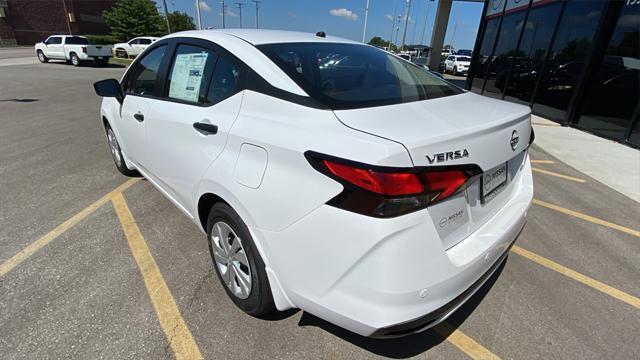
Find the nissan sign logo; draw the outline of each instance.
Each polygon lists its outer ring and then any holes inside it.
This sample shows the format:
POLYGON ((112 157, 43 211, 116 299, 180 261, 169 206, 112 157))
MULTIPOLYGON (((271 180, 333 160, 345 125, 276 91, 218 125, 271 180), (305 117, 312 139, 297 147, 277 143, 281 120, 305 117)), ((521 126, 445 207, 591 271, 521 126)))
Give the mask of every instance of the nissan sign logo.
POLYGON ((510 144, 513 151, 514 151, 518 148, 517 147, 519 140, 519 136, 517 131, 515 129, 512 133, 510 141, 510 144))

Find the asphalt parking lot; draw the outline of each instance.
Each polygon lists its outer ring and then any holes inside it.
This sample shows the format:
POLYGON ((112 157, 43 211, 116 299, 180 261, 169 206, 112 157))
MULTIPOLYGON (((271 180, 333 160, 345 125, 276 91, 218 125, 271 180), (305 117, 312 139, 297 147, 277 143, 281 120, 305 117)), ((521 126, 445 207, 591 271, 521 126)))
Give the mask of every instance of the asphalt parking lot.
POLYGON ((530 154, 534 161, 535 199, 527 224, 504 266, 470 301, 441 326, 420 334, 393 340, 372 340, 351 334, 302 311, 289 311, 261 321, 244 314, 231 303, 215 276, 205 238, 185 216, 146 181, 121 177, 111 159, 98 115, 100 100, 93 92, 92 82, 106 78, 120 78, 124 68, 73 67, 62 63, 39 64, 15 55, 9 63, 7 50, 0 50, 0 349, 2 359, 53 358, 238 358, 406 358, 526 358, 635 359, 640 358, 640 205, 566 165, 534 146, 530 154))

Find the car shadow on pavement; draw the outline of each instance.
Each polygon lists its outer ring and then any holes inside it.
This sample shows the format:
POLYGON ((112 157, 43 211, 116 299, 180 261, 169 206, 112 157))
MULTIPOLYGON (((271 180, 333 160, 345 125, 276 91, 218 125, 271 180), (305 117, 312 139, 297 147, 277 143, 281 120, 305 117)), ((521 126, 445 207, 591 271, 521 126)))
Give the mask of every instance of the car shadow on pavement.
POLYGON ((494 273, 485 283, 468 301, 445 321, 451 327, 442 327, 438 328, 438 332, 432 329, 420 333, 398 338, 382 339, 377 339, 365 337, 351 332, 305 312, 300 319, 298 325, 301 326, 316 326, 352 344, 377 355, 397 359, 402 359, 416 356, 428 350, 444 341, 449 336, 451 332, 458 328, 478 306, 493 286, 503 270, 508 259, 508 256, 503 263, 498 267, 494 273))
MULTIPOLYGON (((127 67, 127 65, 115 63, 110 63, 103 65, 99 65, 91 62, 87 62, 79 66, 79 67, 84 68, 123 68, 127 67)), ((48 64, 69 66, 73 67, 73 66, 65 61, 53 61, 49 60, 48 64)))
POLYGON ((0 102, 17 102, 26 103, 39 101, 39 99, 35 99, 25 98, 23 99, 14 98, 10 99, 0 99, 0 102))

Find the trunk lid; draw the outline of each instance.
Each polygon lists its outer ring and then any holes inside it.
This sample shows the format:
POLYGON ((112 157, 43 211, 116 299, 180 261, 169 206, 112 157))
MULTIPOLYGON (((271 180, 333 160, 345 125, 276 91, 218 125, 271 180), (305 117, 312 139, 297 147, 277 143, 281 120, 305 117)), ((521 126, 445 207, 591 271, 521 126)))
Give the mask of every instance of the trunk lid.
POLYGON ((474 179, 463 193, 429 207, 429 212, 445 248, 450 248, 467 237, 505 206, 516 190, 520 173, 525 160, 531 134, 530 109, 524 106, 488 98, 468 92, 463 94, 429 100, 386 106, 360 109, 335 111, 337 118, 348 127, 401 143, 407 150, 415 166, 419 167, 464 165, 475 164, 486 173, 474 179), (489 197, 482 193, 486 174, 492 174, 506 164, 506 183, 489 197))
POLYGON ((529 108, 524 106, 485 97, 468 92, 463 94, 422 101, 387 106, 348 110, 338 110, 334 111, 338 119, 345 125, 351 128, 395 141, 404 145, 409 153, 415 166, 477 164, 484 171, 506 161, 527 147, 531 129, 529 108), (519 140, 514 150, 511 146, 511 138, 513 131, 517 132, 519 140), (463 156, 462 150, 467 150, 468 156, 463 156), (455 151, 461 151, 459 157, 455 151), (455 153, 448 156, 451 151, 455 153))

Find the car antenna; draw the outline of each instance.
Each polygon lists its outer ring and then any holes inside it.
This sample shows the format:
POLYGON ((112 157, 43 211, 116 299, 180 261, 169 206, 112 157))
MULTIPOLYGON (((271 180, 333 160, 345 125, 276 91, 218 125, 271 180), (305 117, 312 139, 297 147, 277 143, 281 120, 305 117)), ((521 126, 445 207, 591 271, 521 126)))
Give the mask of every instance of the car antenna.
POLYGON ((316 33, 315 36, 323 38, 326 38, 326 33, 324 31, 320 31, 316 33))

